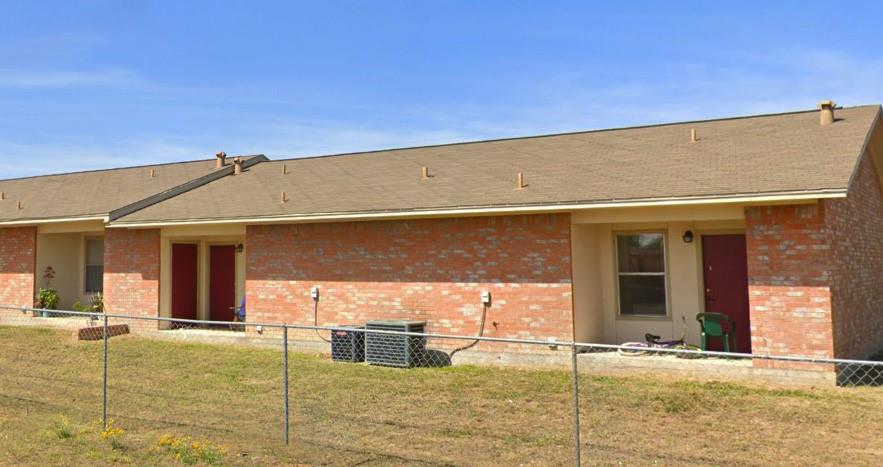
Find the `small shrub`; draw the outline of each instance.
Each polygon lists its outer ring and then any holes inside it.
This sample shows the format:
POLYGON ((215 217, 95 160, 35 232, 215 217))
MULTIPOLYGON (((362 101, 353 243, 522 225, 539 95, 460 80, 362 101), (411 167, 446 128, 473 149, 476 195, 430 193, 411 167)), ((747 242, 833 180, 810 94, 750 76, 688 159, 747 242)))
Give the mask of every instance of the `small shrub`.
POLYGON ((206 441, 199 440, 195 440, 191 437, 180 438, 174 435, 163 435, 158 442, 157 447, 163 452, 173 455, 176 460, 188 465, 197 463, 214 464, 220 464, 226 454, 226 447, 206 441))
POLYGON ((68 418, 66 417, 61 417, 61 419, 52 423, 51 430, 52 434, 59 439, 66 439, 73 438, 75 435, 74 429, 72 427, 68 418))
POLYGON ((91 296, 89 305, 84 305, 81 301, 77 301, 72 305, 72 309, 79 312, 100 313, 104 313, 104 303, 103 296, 100 292, 96 292, 91 296))
POLYGON ((58 304, 60 300, 57 290, 47 287, 41 287, 38 292, 38 299, 39 307, 43 309, 48 309, 53 310, 57 309, 58 304))
POLYGON ((103 440, 108 441, 111 446, 114 450, 121 450, 125 449, 125 445, 122 442, 121 438, 126 432, 120 427, 116 426, 115 421, 112 419, 109 420, 105 429, 100 432, 100 438, 103 440))

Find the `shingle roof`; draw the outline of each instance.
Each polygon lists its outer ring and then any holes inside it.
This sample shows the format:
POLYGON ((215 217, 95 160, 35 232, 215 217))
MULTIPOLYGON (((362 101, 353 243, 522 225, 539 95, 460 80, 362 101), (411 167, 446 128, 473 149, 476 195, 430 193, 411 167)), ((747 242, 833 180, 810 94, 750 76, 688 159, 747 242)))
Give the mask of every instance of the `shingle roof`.
POLYGON ((191 184, 196 180, 216 172, 214 159, 141 166, 116 169, 99 170, 0 180, 0 191, 3 195, 0 201, 0 222, 35 221, 57 218, 75 218, 107 215, 113 211, 184 185, 191 184))
POLYGON ((876 105, 838 109, 836 123, 820 127, 818 112, 814 111, 477 142, 265 162, 249 169, 244 175, 227 177, 119 219, 118 223, 132 223, 323 215, 330 214, 433 210, 450 208, 602 203, 617 200, 732 196, 777 193, 833 192, 845 190, 880 108, 876 105), (523 171, 527 188, 516 190, 516 173, 523 171), (428 167, 432 178, 421 181, 421 166, 428 167), (690 130, 696 128, 699 142, 690 143, 690 130), (279 203, 282 190, 288 201, 279 203))

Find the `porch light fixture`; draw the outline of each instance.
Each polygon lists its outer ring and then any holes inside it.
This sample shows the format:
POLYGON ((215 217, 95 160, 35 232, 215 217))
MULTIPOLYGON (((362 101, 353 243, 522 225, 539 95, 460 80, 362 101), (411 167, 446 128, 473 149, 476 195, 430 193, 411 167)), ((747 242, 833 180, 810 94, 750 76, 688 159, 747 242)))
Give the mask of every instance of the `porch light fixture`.
POLYGON ((686 243, 692 243, 694 238, 694 233, 690 230, 686 230, 682 236, 682 240, 686 243))
POLYGON ((241 253, 244 251, 244 247, 242 243, 236 245, 236 251, 237 253, 241 253))

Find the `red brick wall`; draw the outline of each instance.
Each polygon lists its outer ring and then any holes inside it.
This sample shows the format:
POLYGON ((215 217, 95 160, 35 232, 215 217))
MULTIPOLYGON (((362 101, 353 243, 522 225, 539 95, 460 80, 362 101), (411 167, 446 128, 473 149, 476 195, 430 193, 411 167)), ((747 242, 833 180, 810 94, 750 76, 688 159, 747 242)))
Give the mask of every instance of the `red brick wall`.
POLYGON ((751 207, 746 209, 746 244, 748 260, 750 316, 752 337, 752 351, 759 354, 833 356, 833 346, 830 286, 832 273, 828 259, 830 245, 823 204, 812 205, 751 207))
POLYGON ((829 229, 832 240, 830 260, 834 275, 832 290, 834 347, 836 357, 844 358, 866 358, 883 347, 883 193, 871 158, 866 156, 861 161, 846 199, 834 199, 825 201, 829 229))
POLYGON ((489 289, 493 296, 493 305, 487 315, 486 336, 572 339, 570 218, 568 214, 543 215, 288 225, 248 226, 246 288, 249 320, 313 324, 312 303, 309 293, 311 286, 320 286, 319 323, 324 325, 358 323, 371 319, 411 319, 428 321, 428 331, 469 336, 477 333, 481 313, 480 292, 489 289))
MULTIPOLYGON (((113 228, 105 230, 104 283, 105 308, 111 313, 135 314, 154 317, 158 316, 160 261, 160 231, 156 229, 122 229, 113 228)), ((154 329, 157 325, 151 324, 154 329)))
POLYGON ((844 358, 866 358, 883 347, 883 192, 871 157, 865 156, 861 161, 846 198, 823 200, 816 205, 757 207, 748 208, 746 212, 746 239, 748 252, 752 337, 753 350, 758 353, 808 355, 844 358))
POLYGON ((20 228, 6 228, 0 229, 0 303, 7 305, 22 306, 32 306, 34 302, 35 287, 36 247, 36 227, 22 227, 20 228))

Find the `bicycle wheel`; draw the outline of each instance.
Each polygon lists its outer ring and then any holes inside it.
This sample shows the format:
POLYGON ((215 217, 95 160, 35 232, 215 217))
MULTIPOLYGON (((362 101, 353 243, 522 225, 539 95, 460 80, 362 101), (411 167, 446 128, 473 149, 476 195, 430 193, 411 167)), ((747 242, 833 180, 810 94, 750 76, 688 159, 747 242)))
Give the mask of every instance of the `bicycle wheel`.
POLYGON ((620 355, 627 356, 639 356, 648 354, 650 348, 648 343, 644 342, 627 342, 622 344, 617 350, 620 355))

